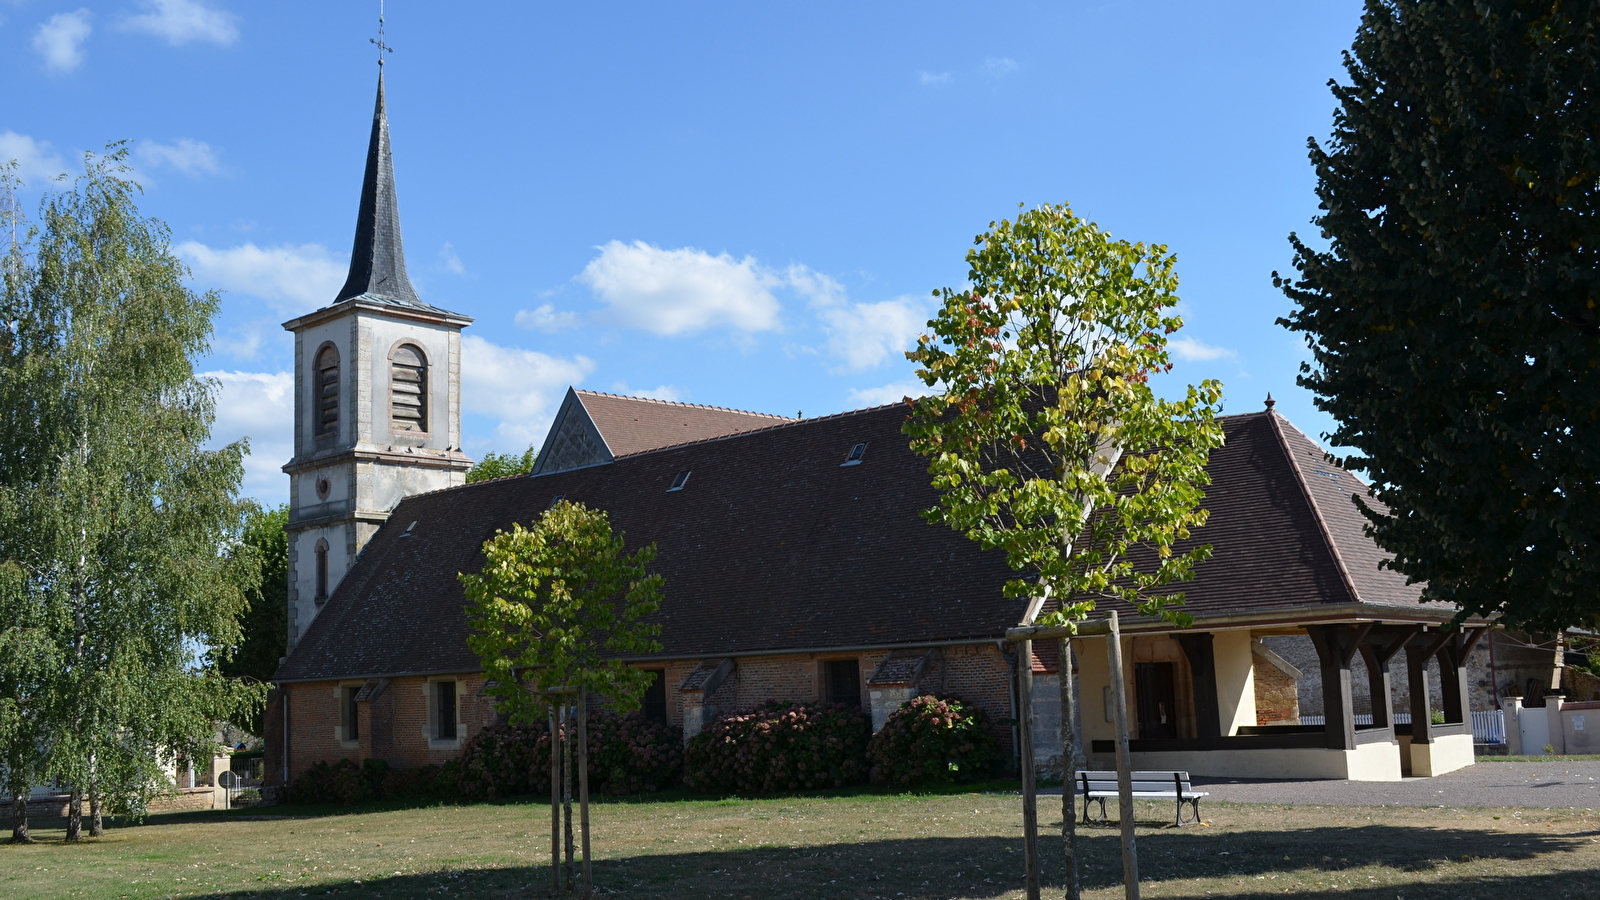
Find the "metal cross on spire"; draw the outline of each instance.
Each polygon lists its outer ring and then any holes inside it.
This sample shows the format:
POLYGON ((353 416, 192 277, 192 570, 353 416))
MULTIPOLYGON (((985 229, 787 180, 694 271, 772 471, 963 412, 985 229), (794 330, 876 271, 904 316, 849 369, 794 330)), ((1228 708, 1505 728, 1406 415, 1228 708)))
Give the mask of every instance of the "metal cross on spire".
POLYGON ((394 49, 384 43, 384 23, 385 19, 384 14, 384 1, 380 0, 380 13, 378 25, 378 37, 368 40, 378 48, 378 63, 380 67, 384 65, 384 60, 383 55, 385 52, 392 53, 394 49))

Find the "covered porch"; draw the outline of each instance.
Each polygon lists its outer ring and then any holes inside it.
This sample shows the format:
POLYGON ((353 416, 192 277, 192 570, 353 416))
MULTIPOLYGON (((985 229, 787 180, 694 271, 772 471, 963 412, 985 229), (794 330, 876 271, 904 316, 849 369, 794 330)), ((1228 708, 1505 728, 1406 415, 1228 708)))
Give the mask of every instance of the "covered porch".
MULTIPOLYGON (((1467 657, 1487 629, 1482 623, 1449 629, 1444 622, 1363 620, 1232 624, 1198 622, 1189 629, 1148 626, 1122 635, 1123 673, 1135 769, 1181 769, 1203 777, 1322 778, 1380 781, 1441 774, 1473 763, 1467 672, 1467 657), (1295 721, 1264 723, 1257 718, 1256 660, 1261 636, 1305 634, 1315 647, 1325 725, 1305 725, 1295 721), (1393 699, 1395 678, 1405 679, 1410 722, 1397 724, 1393 699), (1442 701, 1434 708, 1435 685, 1442 701)), ((1105 638, 1074 640, 1086 763, 1093 768, 1112 767, 1114 734, 1105 638)), ((1038 719, 1033 733, 1037 764, 1047 769, 1061 768, 1060 739, 1054 725, 1038 719)), ((1034 709, 1058 708, 1059 688, 1055 677, 1034 678, 1034 709)), ((1055 670, 1054 652, 1036 662, 1035 672, 1055 670)))

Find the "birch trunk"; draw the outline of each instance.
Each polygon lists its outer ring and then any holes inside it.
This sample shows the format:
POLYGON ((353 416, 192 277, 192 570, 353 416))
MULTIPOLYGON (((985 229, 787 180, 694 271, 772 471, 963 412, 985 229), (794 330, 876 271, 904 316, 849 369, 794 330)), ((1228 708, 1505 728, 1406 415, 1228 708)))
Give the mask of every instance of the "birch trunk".
POLYGON ((24 789, 13 796, 13 827, 11 843, 33 843, 29 832, 28 811, 28 791, 24 789))
POLYGON ((68 819, 65 840, 69 842, 76 842, 81 840, 82 822, 82 792, 75 784, 71 789, 69 797, 68 819))

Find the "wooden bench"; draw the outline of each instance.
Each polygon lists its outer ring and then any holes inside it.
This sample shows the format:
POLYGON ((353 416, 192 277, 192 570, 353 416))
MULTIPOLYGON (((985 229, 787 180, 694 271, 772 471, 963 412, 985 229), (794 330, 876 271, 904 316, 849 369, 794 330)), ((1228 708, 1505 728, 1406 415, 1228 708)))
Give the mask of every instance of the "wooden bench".
MULTIPOLYGON (((1175 826, 1200 823, 1198 803, 1208 792, 1193 790, 1188 772, 1155 770, 1151 771, 1135 771, 1131 773, 1131 793, 1135 799, 1173 799, 1176 803, 1175 826), (1184 805, 1188 803, 1193 817, 1185 820, 1184 805)), ((1119 797, 1117 773, 1113 771, 1089 771, 1079 770, 1074 775, 1075 792, 1085 797, 1083 819, 1083 824, 1091 824, 1090 801, 1098 801, 1101 813, 1099 822, 1109 822, 1105 801, 1119 797)))

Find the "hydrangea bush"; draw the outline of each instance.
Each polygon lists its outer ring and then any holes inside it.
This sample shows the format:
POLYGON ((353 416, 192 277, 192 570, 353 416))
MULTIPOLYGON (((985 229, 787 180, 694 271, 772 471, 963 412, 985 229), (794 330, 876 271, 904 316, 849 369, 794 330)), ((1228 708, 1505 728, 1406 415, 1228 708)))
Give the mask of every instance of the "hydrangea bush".
POLYGON ((770 701, 762 706, 720 718, 692 737, 684 754, 684 782, 693 789, 710 793, 762 794, 789 791, 837 788, 864 782, 867 776, 866 753, 869 723, 859 710, 836 704, 814 705, 770 701))
POLYGON ((873 783, 898 788, 916 788, 983 779, 993 774, 1000 760, 999 748, 990 728, 989 716, 981 706, 966 703, 954 697, 923 695, 910 700, 889 716, 881 730, 873 736, 867 752, 873 783))

